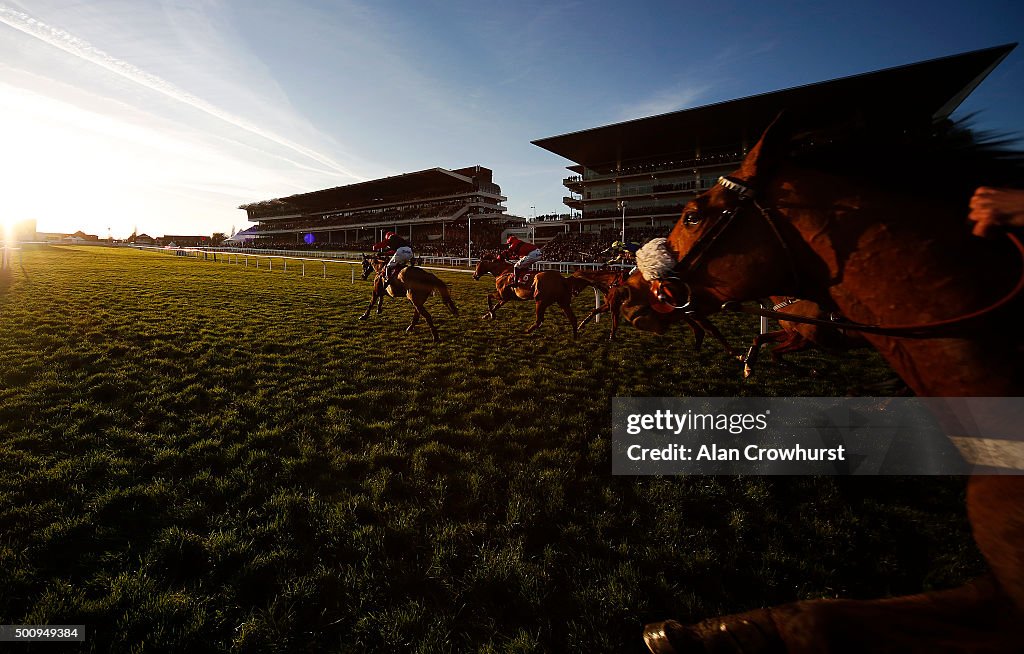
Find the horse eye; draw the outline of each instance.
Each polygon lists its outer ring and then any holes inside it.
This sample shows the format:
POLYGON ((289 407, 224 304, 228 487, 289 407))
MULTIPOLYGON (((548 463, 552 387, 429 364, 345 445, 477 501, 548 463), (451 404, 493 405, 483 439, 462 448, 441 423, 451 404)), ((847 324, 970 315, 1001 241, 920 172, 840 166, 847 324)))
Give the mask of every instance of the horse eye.
POLYGON ((701 219, 699 214, 695 212, 687 212, 684 216, 683 221, 685 225, 690 225, 690 226, 699 224, 701 219))

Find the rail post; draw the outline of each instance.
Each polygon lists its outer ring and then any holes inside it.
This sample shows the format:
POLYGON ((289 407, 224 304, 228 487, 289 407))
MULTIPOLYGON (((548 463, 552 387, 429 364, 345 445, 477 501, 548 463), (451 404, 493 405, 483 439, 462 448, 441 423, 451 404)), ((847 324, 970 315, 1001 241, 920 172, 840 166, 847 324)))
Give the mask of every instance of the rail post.
MULTIPOLYGON (((595 309, 599 309, 601 304, 600 299, 600 295, 598 289, 594 288, 595 305, 595 309)), ((600 319, 600 314, 595 314, 595 323, 599 323, 600 319)))

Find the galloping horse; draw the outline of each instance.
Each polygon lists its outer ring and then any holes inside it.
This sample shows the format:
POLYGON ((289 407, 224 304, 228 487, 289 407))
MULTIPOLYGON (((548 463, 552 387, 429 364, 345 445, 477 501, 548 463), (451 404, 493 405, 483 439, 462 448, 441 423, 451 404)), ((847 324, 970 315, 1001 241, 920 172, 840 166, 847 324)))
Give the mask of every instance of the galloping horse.
POLYGON ((377 307, 376 314, 383 312, 382 302, 386 293, 396 298, 404 294, 413 305, 414 311, 411 322, 405 332, 411 332, 422 316, 428 325, 435 343, 440 341, 438 332, 431 315, 424 306, 425 301, 432 295, 439 295, 453 315, 458 316, 458 310, 450 296, 449 290, 445 282, 429 272, 417 267, 406 267, 399 271, 385 293, 384 285, 381 273, 387 263, 377 258, 363 255, 363 266, 362 279, 366 280, 371 272, 377 273, 373 283, 373 289, 369 306, 359 319, 366 320, 376 302, 377 307))
MULTIPOLYGON (((598 270, 592 271, 576 270, 569 280, 577 279, 603 293, 605 297, 603 304, 590 312, 579 324, 578 329, 582 330, 587 323, 597 315, 609 313, 612 324, 609 340, 614 341, 618 326, 620 310, 628 295, 628 289, 622 286, 628 276, 622 272, 611 270, 598 270)), ((682 315, 682 319, 693 331, 695 342, 695 348, 699 350, 708 331, 721 344, 731 356, 740 358, 714 324, 705 318, 682 315)))
MULTIPOLYGON (((754 339, 747 353, 743 358, 745 379, 751 375, 758 359, 760 348, 767 343, 777 344, 770 352, 773 362, 781 362, 781 355, 805 350, 814 346, 832 350, 843 350, 868 346, 867 342, 858 332, 848 332, 832 327, 789 321, 779 317, 780 330, 758 334, 754 339)), ((830 313, 814 302, 796 298, 785 298, 781 296, 772 296, 768 299, 773 303, 773 310, 787 314, 825 320, 830 317, 830 313)))
POLYGON ((577 323, 571 304, 572 299, 583 286, 573 284, 559 273, 552 271, 534 272, 528 288, 512 286, 513 277, 512 264, 486 256, 479 260, 473 276, 473 280, 479 280, 482 275, 491 274, 495 276, 496 291, 487 296, 488 311, 481 317, 488 319, 493 319, 498 308, 513 300, 536 300, 536 316, 535 323, 525 330, 527 334, 531 333, 543 324, 545 312, 550 305, 557 303, 569 321, 574 339, 577 335, 577 323))
MULTIPOLYGON (((981 148, 965 153, 955 130, 933 129, 927 137, 913 142, 906 134, 887 134, 877 141, 856 137, 815 151, 794 140, 778 120, 765 133, 736 173, 686 205, 664 248, 670 262, 659 270, 657 246, 645 275, 664 280, 651 286, 638 275, 628 283, 635 289, 622 314, 639 329, 664 330, 673 318, 651 308, 651 301, 712 313, 725 302, 742 302, 777 294, 806 298, 862 324, 884 326, 863 334, 919 396, 1024 396, 1024 332, 1020 330, 1022 261, 1008 240, 972 238, 964 220, 971 190, 992 173, 1020 174, 1019 159, 1002 159, 1012 167, 979 166, 981 148), (952 141, 960 150, 942 146, 952 141)), ((646 626, 645 640, 653 652, 811 652, 1021 651, 1024 637, 1024 476, 975 475, 968 480, 967 509, 975 540, 991 571, 991 579, 948 591, 876 601, 813 600, 716 619, 687 627, 671 621, 646 626)), ((1022 430, 1021 415, 1003 425, 1008 435, 1022 430)))

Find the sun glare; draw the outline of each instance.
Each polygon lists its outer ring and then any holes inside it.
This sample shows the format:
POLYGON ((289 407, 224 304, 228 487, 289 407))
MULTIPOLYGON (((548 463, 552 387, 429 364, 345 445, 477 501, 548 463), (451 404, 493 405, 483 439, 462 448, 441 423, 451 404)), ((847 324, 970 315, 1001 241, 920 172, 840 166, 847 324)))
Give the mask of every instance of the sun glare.
POLYGON ((13 245, 14 237, 14 222, 13 218, 0 216, 0 241, 8 245, 13 245))

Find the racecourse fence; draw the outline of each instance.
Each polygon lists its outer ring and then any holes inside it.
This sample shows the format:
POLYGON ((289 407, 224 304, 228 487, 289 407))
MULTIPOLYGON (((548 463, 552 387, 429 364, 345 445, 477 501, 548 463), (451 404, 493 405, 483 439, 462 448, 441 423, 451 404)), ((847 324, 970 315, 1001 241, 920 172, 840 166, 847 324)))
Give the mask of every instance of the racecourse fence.
MULTIPOLYGON (((260 268, 260 261, 266 261, 265 268, 272 273, 275 259, 279 261, 279 268, 286 272, 291 261, 293 269, 299 267, 302 276, 306 276, 307 266, 321 266, 321 276, 326 280, 328 264, 348 265, 350 269, 351 283, 355 284, 356 268, 362 273, 362 252, 313 252, 290 250, 273 250, 249 248, 172 247, 142 246, 132 245, 133 249, 142 250, 248 267, 260 268)), ((479 259, 461 257, 416 256, 417 266, 429 270, 472 274, 479 259), (432 265, 419 265, 423 263, 432 265)), ((608 264, 573 262, 541 262, 533 263, 532 269, 538 271, 557 271, 564 274, 570 274, 576 270, 599 270, 608 264)), ((601 293, 594 288, 595 308, 601 307, 601 293)), ((626 265, 616 264, 611 267, 629 269, 626 265)), ((594 322, 601 320, 598 314, 594 322)))

